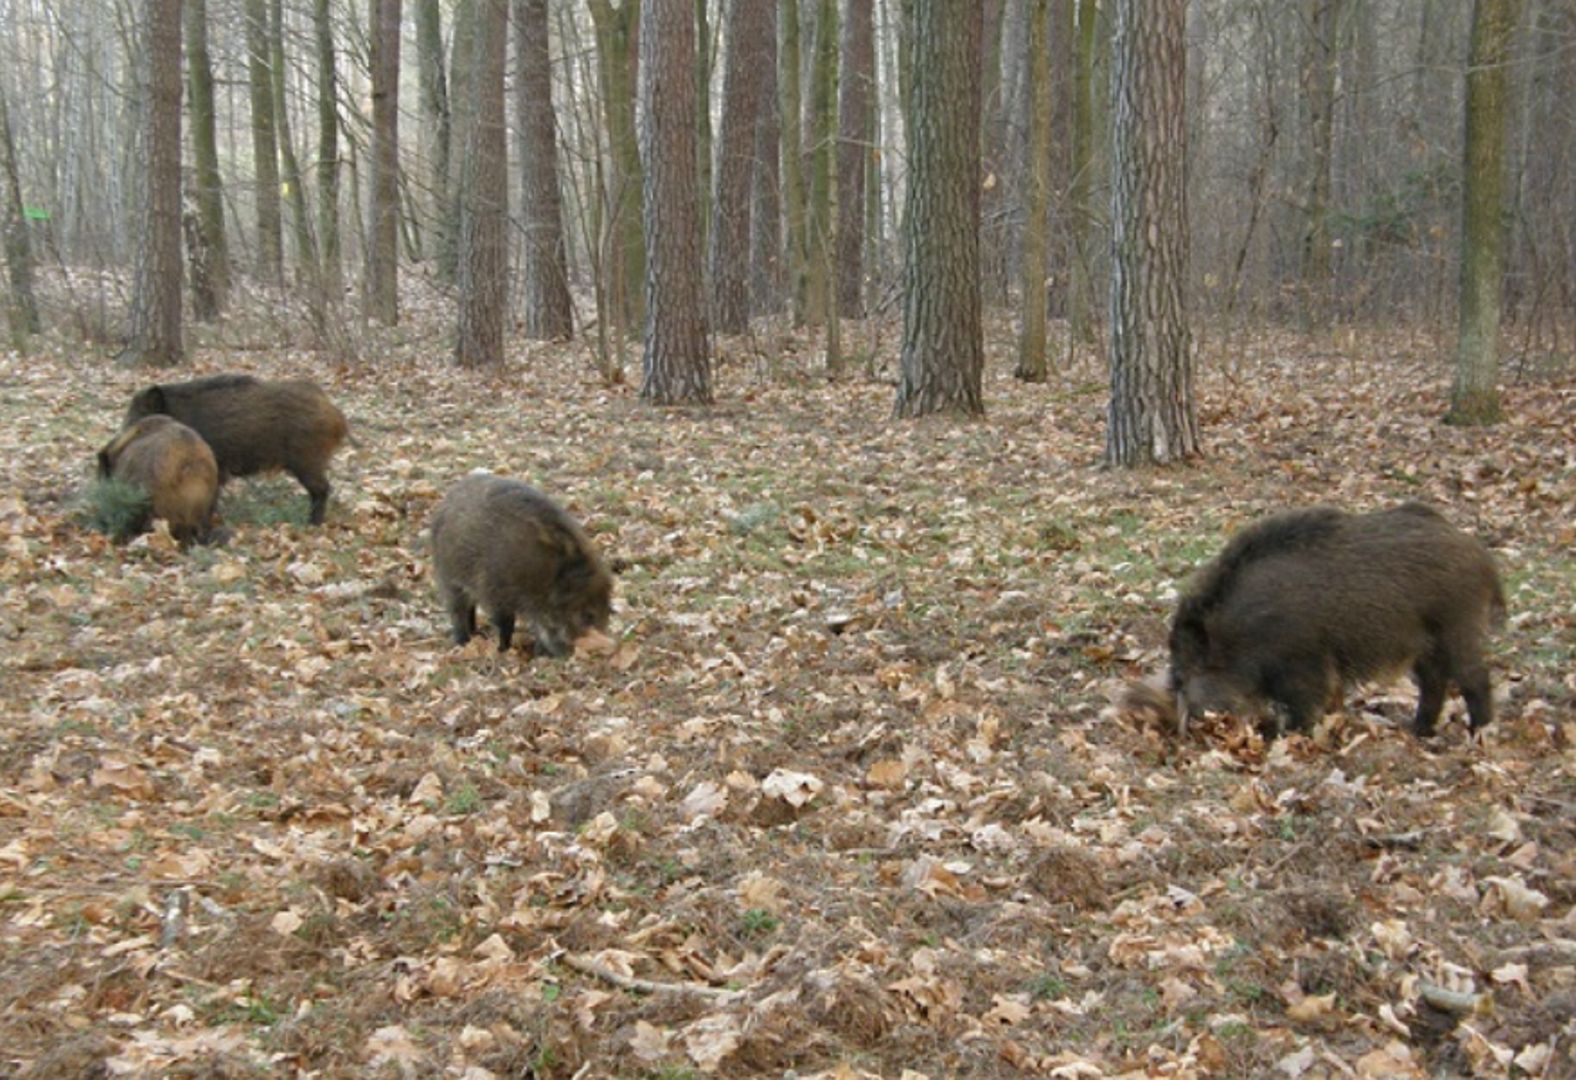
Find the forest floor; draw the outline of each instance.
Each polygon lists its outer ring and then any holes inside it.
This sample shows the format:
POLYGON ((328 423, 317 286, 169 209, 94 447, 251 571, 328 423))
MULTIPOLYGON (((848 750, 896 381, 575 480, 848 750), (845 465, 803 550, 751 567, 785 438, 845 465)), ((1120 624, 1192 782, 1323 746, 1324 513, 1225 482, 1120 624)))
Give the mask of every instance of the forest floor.
POLYGON ((318 379, 351 418, 355 440, 336 457, 329 523, 307 528, 305 494, 288 478, 234 481, 220 502, 231 543, 182 554, 159 532, 119 548, 82 524, 78 495, 143 375, 63 345, 0 363, 0 1077, 729 1076, 1383 1077, 1576 1076, 1576 363, 1507 361, 1506 422, 1486 431, 1444 427, 1449 349, 1396 329, 1309 337, 1261 331, 1204 341, 1198 396, 1207 457, 1186 467, 1125 473, 1101 469, 1105 379, 1092 357, 1034 387, 1013 381, 1011 334, 991 327, 985 420, 891 421, 894 327, 882 327, 877 377, 862 372, 863 329, 846 334, 854 376, 828 384, 806 339, 781 332, 722 344, 714 409, 658 411, 597 380, 585 345, 517 347, 499 372, 456 371, 441 338, 367 343, 359 360, 334 362, 227 330, 221 347, 198 347, 179 377, 229 369, 318 379), (1506 579, 1510 618, 1491 641, 1500 719, 1472 743, 1455 697, 1437 739, 1412 737, 1410 684, 1360 688, 1314 732, 1265 744, 1246 719, 1212 715, 1182 738, 1114 705, 1126 684, 1164 669, 1167 620, 1188 573, 1261 512, 1321 501, 1365 509, 1424 498, 1492 546, 1506 579), (450 643, 429 574, 425 524, 444 487, 476 467, 531 480, 562 499, 623 569, 609 640, 562 662, 450 643))

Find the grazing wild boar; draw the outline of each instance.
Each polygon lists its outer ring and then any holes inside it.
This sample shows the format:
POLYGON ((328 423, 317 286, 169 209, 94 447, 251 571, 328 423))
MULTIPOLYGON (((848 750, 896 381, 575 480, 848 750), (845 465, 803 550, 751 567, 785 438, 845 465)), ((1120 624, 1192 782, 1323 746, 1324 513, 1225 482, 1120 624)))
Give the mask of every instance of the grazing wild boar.
POLYGON ((1430 736, 1453 681, 1466 701, 1473 733, 1492 721, 1491 684, 1482 644, 1491 619, 1503 618, 1504 597, 1494 562, 1484 545, 1423 504, 1409 503, 1392 509, 1356 515, 1327 507, 1274 514, 1242 531, 1199 574, 1180 601, 1171 629, 1169 688, 1176 696, 1180 725, 1194 709, 1230 709, 1268 701, 1292 730, 1306 731, 1346 685, 1410 668, 1420 690, 1413 731, 1430 736))
POLYGON ((219 467, 221 485, 231 476, 244 476, 281 469, 292 474, 310 495, 310 520, 315 525, 323 522, 330 490, 327 474, 328 461, 349 432, 345 418, 315 383, 303 380, 269 381, 242 374, 223 374, 185 382, 152 385, 135 394, 127 413, 127 425, 149 415, 170 415, 198 432, 209 443, 219 467))
POLYGON ((509 649, 517 615, 526 621, 538 651, 551 656, 565 656, 589 629, 605 630, 610 616, 612 576, 579 524, 545 494, 522 482, 485 474, 472 474, 450 487, 432 520, 433 563, 439 593, 451 617, 455 643, 464 645, 476 632, 476 607, 485 609, 498 632, 500 653, 509 649))
POLYGON ((142 488, 150 498, 149 514, 129 528, 131 535, 146 530, 150 518, 163 518, 168 524, 172 536, 184 546, 208 538, 219 487, 219 470, 210 447, 194 430, 167 416, 148 416, 125 428, 98 452, 98 469, 101 479, 115 479, 142 488))

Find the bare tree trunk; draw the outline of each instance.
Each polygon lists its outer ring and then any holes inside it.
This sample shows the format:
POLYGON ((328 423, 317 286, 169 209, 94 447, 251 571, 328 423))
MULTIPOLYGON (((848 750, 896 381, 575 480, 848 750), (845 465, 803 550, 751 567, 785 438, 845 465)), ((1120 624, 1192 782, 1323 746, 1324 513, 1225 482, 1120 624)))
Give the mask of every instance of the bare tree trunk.
POLYGON ((983 302, 999 307, 1007 304, 1010 272, 1010 254, 1015 242, 1013 224, 1016 178, 1008 179, 1006 154, 1007 114, 1002 75, 1003 0, 974 0, 983 6, 979 64, 982 80, 980 93, 981 171, 986 186, 982 194, 982 239, 981 262, 983 302))
POLYGON ((389 326, 398 322, 399 195, 398 190, 398 92, 400 55, 400 0, 370 0, 370 15, 373 134, 371 177, 371 241, 368 256, 367 310, 370 317, 389 326))
POLYGON ((866 164, 872 155, 875 70, 873 0, 849 0, 842 38, 843 67, 839 87, 839 141, 837 165, 838 222, 837 227, 837 307, 843 315, 859 319, 864 313, 864 277, 863 254, 865 243, 864 216, 866 212, 866 164))
POLYGON ((911 29, 914 75, 910 108, 911 146, 903 236, 904 322, 900 377, 894 414, 911 417, 940 412, 982 414, 983 350, 980 271, 980 69, 981 12, 977 6, 949 0, 914 0, 911 29))
POLYGON ((566 340, 573 336, 573 309, 568 280, 568 265, 563 224, 549 37, 548 0, 516 0, 514 16, 518 68, 516 110, 520 129, 522 218, 525 230, 523 278, 525 335, 533 340, 566 340))
POLYGON ((838 195, 833 189, 836 119, 838 14, 836 0, 818 0, 813 45, 808 121, 810 138, 807 159, 809 170, 808 214, 806 226, 806 316, 809 321, 826 327, 826 365, 832 375, 840 374, 841 357, 834 273, 835 239, 833 235, 838 195))
POLYGON ((1116 0, 1112 92, 1113 123, 1112 266, 1110 294, 1110 359, 1111 385, 1106 454, 1107 464, 1126 467, 1173 462, 1199 454, 1186 302, 1187 246, 1186 222, 1185 27, 1186 0, 1116 0))
POLYGON ((635 121, 635 96, 640 58, 641 0, 625 0, 616 8, 607 0, 588 0, 595 25, 603 106, 610 147, 609 185, 614 242, 609 279, 615 307, 629 327, 638 324, 644 316, 645 250, 641 155, 635 121))
POLYGON ((429 198, 433 213, 431 256, 442 280, 452 280, 456 265, 458 244, 453 230, 452 197, 450 181, 451 159, 451 115, 449 86, 445 70, 440 0, 416 0, 415 11, 417 56, 420 92, 418 97, 423 136, 429 145, 429 198))
POLYGON ((139 64, 145 74, 144 115, 146 173, 143 217, 127 346, 121 358, 128 363, 165 366, 175 365, 183 359, 181 289, 182 282, 180 185, 181 137, 181 0, 146 0, 144 36, 139 64))
POLYGON ((760 33, 766 54, 762 61, 759 116, 756 128, 754 173, 751 185, 750 238, 751 266, 751 311, 757 315, 781 312, 784 300, 784 261, 781 178, 783 142, 778 85, 777 42, 778 1, 769 0, 760 33))
POLYGON ((1301 71, 1306 148, 1303 205, 1304 223, 1300 254, 1300 274, 1303 318, 1306 325, 1322 321, 1330 280, 1330 239, 1328 229, 1328 214, 1331 191, 1333 114, 1335 79, 1339 56, 1339 27, 1341 19, 1341 0, 1307 0, 1307 27, 1301 71))
POLYGON ((751 249, 751 182, 755 175, 757 140, 766 82, 764 75, 775 62, 769 34, 776 0, 731 0, 726 15, 726 41, 722 111, 717 143, 716 191, 708 259, 714 326, 718 333, 737 334, 748 331, 750 271, 754 261, 742 255, 751 249))
POLYGON ((256 182, 256 217, 258 237, 258 276, 266 282, 277 285, 283 282, 282 245, 282 220, 275 120, 270 69, 268 18, 268 0, 246 0, 246 32, 252 125, 253 157, 256 182))
POLYGON ((1049 199, 1048 186, 1051 112, 1050 53, 1047 38, 1048 0, 1027 0, 1029 25, 1027 82, 1029 134, 1024 228, 1021 265, 1021 322, 1016 377, 1029 382, 1043 382, 1047 379, 1046 334, 1046 248, 1049 199))
POLYGON ((712 395, 702 276, 694 272, 701 263, 696 165, 695 20, 691 0, 644 0, 640 33, 640 94, 644 120, 639 137, 644 179, 644 223, 646 259, 646 312, 642 400, 656 404, 710 403, 712 395))
POLYGON ((1091 313, 1093 290, 1090 272, 1093 260, 1091 189, 1093 184, 1095 87, 1093 75, 1097 13, 1095 0, 1076 0, 1076 23, 1072 99, 1072 156, 1068 200, 1068 213, 1071 236, 1071 281, 1069 287, 1069 328, 1072 342, 1092 341, 1091 313))
POLYGON ((318 64, 318 159, 316 165, 318 189, 318 234, 321 247, 322 286, 329 303, 337 303, 343 288, 339 215, 339 170, 337 82, 334 45, 328 0, 314 0, 314 23, 318 64))
POLYGON ((229 262, 224 225, 223 196, 217 149, 213 78, 208 46, 206 0, 185 0, 184 15, 194 167, 195 234, 189 261, 194 318, 203 323, 215 319, 226 307, 229 289, 229 262))
POLYGON ((805 181, 801 150, 803 144, 801 58, 802 35, 799 13, 799 0, 781 0, 781 38, 778 70, 781 90, 781 166, 783 179, 782 196, 785 218, 786 274, 794 325, 805 323, 807 308, 807 263, 805 181))
POLYGON ((713 181, 712 173, 713 137, 710 94, 712 69, 711 36, 708 14, 708 0, 695 0, 696 39, 695 60, 696 65, 697 165, 698 189, 702 195, 700 209, 701 250, 708 251, 710 223, 710 199, 713 181))
POLYGON ((271 89, 283 179, 296 249, 297 279, 307 289, 309 306, 318 329, 322 326, 324 301, 311 223, 300 170, 295 153, 286 100, 283 13, 282 0, 270 0, 270 55, 271 89))
POLYGON ((40 331, 40 317, 33 287, 34 259, 24 211, 14 143, 4 86, 0 84, 0 224, 10 289, 6 303, 8 327, 13 345, 20 350, 28 336, 40 331))
POLYGON ((508 38, 508 0, 477 0, 474 68, 467 78, 471 120, 468 127, 461 181, 459 312, 456 357, 460 365, 470 367, 502 364, 507 280, 507 172, 504 85, 508 38))
POLYGON ((1475 0, 1466 90, 1465 129, 1462 169, 1464 183, 1459 298, 1459 334, 1456 371, 1448 420, 1461 425, 1491 425, 1502 417, 1497 385, 1503 237, 1503 172, 1507 94, 1506 66, 1510 53, 1510 42, 1519 17, 1519 0, 1475 0))

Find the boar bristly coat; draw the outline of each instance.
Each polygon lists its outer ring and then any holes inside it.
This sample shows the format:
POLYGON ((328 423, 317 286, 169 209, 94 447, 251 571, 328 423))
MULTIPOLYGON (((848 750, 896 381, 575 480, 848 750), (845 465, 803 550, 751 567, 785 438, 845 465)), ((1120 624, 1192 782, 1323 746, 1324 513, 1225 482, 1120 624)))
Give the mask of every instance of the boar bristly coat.
POLYGON ((611 611, 612 577, 581 526, 549 497, 523 482, 476 473, 450 487, 432 521, 433 562, 438 590, 451 619, 455 643, 464 645, 476 632, 476 607, 484 609, 498 632, 500 653, 509 649, 517 617, 526 621, 538 652, 552 656, 565 656, 589 629, 605 630, 611 611))
POLYGON ((149 514, 131 526, 132 533, 145 531, 151 518, 164 518, 173 537, 183 545, 204 540, 209 534, 219 487, 219 471, 211 448, 194 430, 167 416, 147 416, 121 431, 97 453, 99 477, 129 483, 144 490, 150 499, 149 514))
POLYGON ((328 461, 349 433, 345 417, 316 384, 305 380, 268 381, 242 374, 223 374, 184 382, 152 385, 135 394, 126 415, 128 425, 149 415, 168 414, 198 432, 210 445, 220 470, 220 480, 276 470, 288 471, 310 495, 310 522, 322 524, 331 488, 327 476, 328 461))
POLYGON ((1198 575, 1179 603, 1170 634, 1170 686, 1178 701, 1179 723, 1201 708, 1233 709, 1258 701, 1273 704, 1291 730, 1306 731, 1347 685, 1409 669, 1420 689, 1413 731, 1431 735, 1452 682, 1461 690, 1474 733, 1493 720, 1491 681, 1482 646, 1490 622, 1504 614, 1504 597, 1493 559, 1483 544, 1425 505, 1410 503, 1387 510, 1357 515, 1326 507, 1272 515, 1240 532, 1198 575))

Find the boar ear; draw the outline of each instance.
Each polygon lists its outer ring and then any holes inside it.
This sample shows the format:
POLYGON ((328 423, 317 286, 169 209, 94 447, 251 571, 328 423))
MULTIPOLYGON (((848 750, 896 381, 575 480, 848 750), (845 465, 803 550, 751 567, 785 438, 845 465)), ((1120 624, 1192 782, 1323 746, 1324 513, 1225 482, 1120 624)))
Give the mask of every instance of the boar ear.
POLYGON ((167 405, 165 396, 162 386, 154 385, 147 388, 138 395, 135 401, 143 415, 167 412, 167 405))

